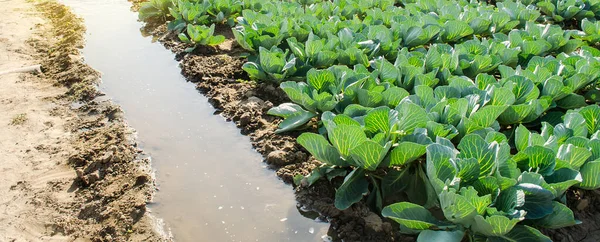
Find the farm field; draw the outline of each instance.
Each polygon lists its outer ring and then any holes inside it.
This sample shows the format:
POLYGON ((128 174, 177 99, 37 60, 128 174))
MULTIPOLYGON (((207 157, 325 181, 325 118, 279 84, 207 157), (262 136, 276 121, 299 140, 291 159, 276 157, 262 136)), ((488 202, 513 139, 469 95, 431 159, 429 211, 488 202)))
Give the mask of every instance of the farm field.
POLYGON ((81 0, 37 1, 7 0, 11 7, 0 11, 0 50, 0 73, 0 111, 5 113, 0 122, 0 188, 0 201, 1 241, 298 241, 600 241, 600 0, 505 0, 497 1, 455 0, 297 0, 275 1, 243 0, 81 0), (32 64, 41 64, 41 71, 32 73, 10 73, 32 64))
POLYGON ((295 184, 298 200, 328 218, 337 238, 344 240, 382 240, 459 241, 465 240, 514 241, 598 241, 597 203, 600 115, 598 82, 600 75, 599 31, 600 3, 593 1, 351 1, 165 1, 155 0, 139 4, 139 18, 147 23, 144 30, 154 35, 181 60, 182 73, 204 93, 223 116, 235 122, 252 140, 254 146, 284 181, 295 184), (248 101, 269 103, 249 111, 239 106, 248 101))

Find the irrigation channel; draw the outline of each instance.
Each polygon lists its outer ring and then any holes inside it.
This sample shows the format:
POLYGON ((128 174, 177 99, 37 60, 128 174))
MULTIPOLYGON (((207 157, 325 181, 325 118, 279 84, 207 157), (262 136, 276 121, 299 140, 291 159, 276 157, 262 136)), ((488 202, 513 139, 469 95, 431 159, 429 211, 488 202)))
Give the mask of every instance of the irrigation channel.
POLYGON ((274 172, 266 168, 260 155, 252 149, 248 138, 240 134, 234 124, 226 122, 221 116, 213 115, 214 109, 203 96, 196 91, 193 84, 187 83, 181 75, 173 54, 158 43, 152 42, 152 37, 143 37, 139 30, 142 24, 137 21, 137 14, 130 11, 131 4, 124 0, 62 0, 84 19, 87 27, 86 45, 82 52, 87 62, 102 73, 101 90, 124 109, 127 122, 138 131, 138 141, 145 153, 151 156, 159 188, 153 204, 149 206, 154 215, 162 219, 177 241, 320 241, 328 229, 328 224, 305 217, 298 211, 292 189, 277 178, 274 172))

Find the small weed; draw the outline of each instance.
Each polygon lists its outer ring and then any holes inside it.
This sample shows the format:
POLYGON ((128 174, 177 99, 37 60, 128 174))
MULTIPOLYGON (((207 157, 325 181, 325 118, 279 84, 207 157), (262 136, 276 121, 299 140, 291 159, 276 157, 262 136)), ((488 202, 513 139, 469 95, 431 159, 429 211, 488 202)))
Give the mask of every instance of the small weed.
POLYGON ((25 123, 28 119, 26 114, 24 112, 13 117, 10 123, 10 125, 21 125, 25 123))

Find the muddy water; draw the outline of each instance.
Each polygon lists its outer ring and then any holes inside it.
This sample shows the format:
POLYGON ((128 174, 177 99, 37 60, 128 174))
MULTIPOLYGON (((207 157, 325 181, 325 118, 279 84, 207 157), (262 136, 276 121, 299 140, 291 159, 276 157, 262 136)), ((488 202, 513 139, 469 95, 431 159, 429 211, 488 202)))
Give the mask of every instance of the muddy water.
POLYGON ((292 189, 278 180, 274 172, 265 168, 260 156, 251 148, 248 138, 241 135, 232 123, 225 122, 221 116, 213 115, 214 110, 203 96, 196 91, 193 85, 184 80, 172 53, 157 43, 152 43, 151 38, 143 37, 139 31, 141 24, 136 21, 138 15, 129 11, 130 5, 126 0, 64 0, 76 13, 84 18, 87 28, 87 43, 83 51, 87 62, 102 73, 102 90, 124 109, 128 123, 138 131, 138 140, 143 149, 151 156, 160 190, 155 197, 155 203, 149 207, 156 216, 162 218, 176 240, 181 241, 320 241, 329 226, 304 217, 298 212, 292 189))

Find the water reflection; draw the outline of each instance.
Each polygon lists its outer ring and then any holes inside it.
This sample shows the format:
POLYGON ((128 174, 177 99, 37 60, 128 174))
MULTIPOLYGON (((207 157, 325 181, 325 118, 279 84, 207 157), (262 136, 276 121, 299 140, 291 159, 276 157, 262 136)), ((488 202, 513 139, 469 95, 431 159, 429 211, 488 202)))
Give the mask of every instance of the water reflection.
POLYGON ((232 123, 225 122, 222 117, 213 115, 214 110, 203 96, 198 94, 192 84, 185 82, 172 53, 139 32, 141 26, 135 13, 129 12, 130 4, 125 0, 97 1, 89 0, 63 0, 84 18, 88 29, 86 46, 83 51, 87 62, 103 74, 102 90, 124 109, 126 118, 132 127, 137 128, 139 141, 143 149, 152 157, 153 165, 157 172, 157 180, 160 190, 150 208, 158 216, 163 218, 178 241, 321 241, 329 225, 303 217, 296 207, 293 190, 279 180, 273 172, 264 168, 261 156, 251 149, 249 139, 241 135, 232 123))

